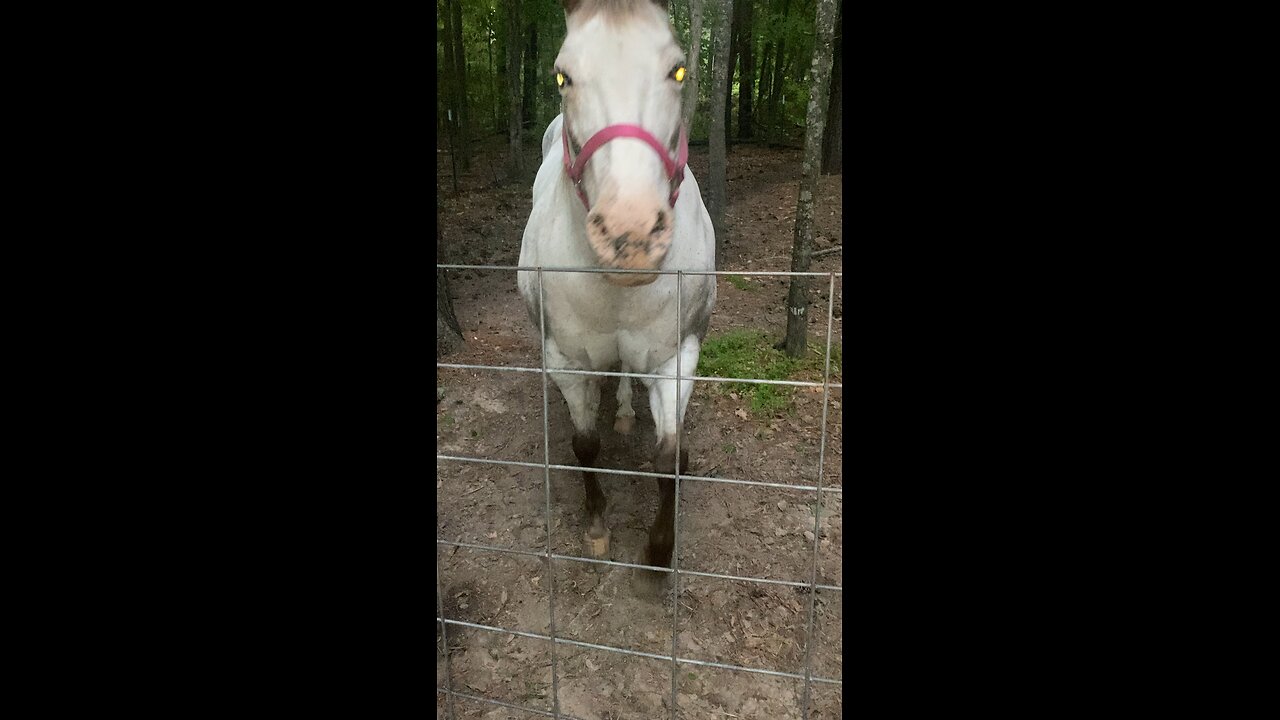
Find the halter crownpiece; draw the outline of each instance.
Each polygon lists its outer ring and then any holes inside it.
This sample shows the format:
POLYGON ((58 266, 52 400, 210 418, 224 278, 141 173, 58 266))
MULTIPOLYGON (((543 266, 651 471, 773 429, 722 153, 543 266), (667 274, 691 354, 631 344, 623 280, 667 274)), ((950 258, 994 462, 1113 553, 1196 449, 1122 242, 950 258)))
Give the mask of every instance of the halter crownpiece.
POLYGON ((609 141, 620 138, 632 138, 644 141, 659 155, 665 167, 668 179, 675 184, 669 198, 669 205, 674 208, 683 179, 688 156, 688 149, 686 128, 682 125, 680 129, 677 153, 674 159, 668 155, 666 147, 651 134, 639 126, 628 124, 611 125, 594 134, 585 144, 576 159, 571 159, 566 121, 562 125, 562 136, 564 151, 564 165, 566 173, 574 186, 585 208, 589 211, 590 205, 581 184, 587 161, 602 146, 609 141))

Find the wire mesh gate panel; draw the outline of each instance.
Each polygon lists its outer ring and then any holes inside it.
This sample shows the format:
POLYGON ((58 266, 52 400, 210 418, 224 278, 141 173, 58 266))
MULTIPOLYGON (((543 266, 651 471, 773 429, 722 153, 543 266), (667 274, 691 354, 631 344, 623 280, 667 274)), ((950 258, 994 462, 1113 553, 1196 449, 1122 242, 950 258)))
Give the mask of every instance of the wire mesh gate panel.
MULTIPOLYGON (((677 275, 676 338, 683 338, 681 323, 684 275, 799 276, 827 278, 827 320, 822 383, 741 377, 705 377, 696 375, 696 368, 682 368, 677 352, 675 375, 559 369, 546 367, 545 303, 540 301, 540 368, 439 362, 436 368, 541 374, 543 456, 539 462, 436 453, 438 462, 541 469, 544 536, 539 542, 542 552, 437 537, 437 624, 444 643, 445 687, 437 687, 437 693, 443 694, 449 719, 456 717, 455 698, 537 715, 581 720, 561 710, 559 650, 569 648, 593 650, 662 662, 670 665, 670 715, 675 720, 679 708, 678 675, 683 666, 714 668, 803 682, 803 695, 799 705, 803 718, 809 718, 812 690, 820 686, 843 686, 839 677, 819 677, 813 670, 817 590, 842 592, 842 586, 817 583, 823 493, 842 494, 842 486, 823 488, 831 389, 841 389, 843 384, 830 382, 835 283, 841 272, 697 271, 659 271, 655 274, 677 275), (769 482, 681 473, 678 461, 673 474, 595 467, 590 468, 550 463, 549 373, 618 377, 622 383, 636 378, 773 385, 821 389, 822 401, 817 477, 814 485, 769 482), (680 522, 681 483, 690 481, 789 490, 814 494, 812 539, 807 582, 681 569, 682 526, 680 522), (675 513, 675 542, 670 569, 552 552, 551 470, 578 472, 586 469, 599 475, 665 478, 674 479, 675 513), (682 657, 678 652, 681 577, 715 579, 792 588, 807 591, 803 666, 788 670, 777 670, 682 657), (670 653, 656 653, 569 638, 557 631, 555 562, 626 568, 671 574, 671 619, 670 653), (548 611, 547 633, 533 632, 447 617, 439 551, 441 547, 462 548, 521 557, 542 564, 547 582, 548 611), (484 696, 454 687, 448 640, 450 627, 467 628, 543 642, 550 648, 551 706, 546 710, 484 696)), ((567 268, 442 264, 437 269, 516 271, 537 273, 539 295, 543 294, 542 274, 555 272, 610 273, 636 272, 650 274, 654 271, 622 271, 593 268, 567 268)), ((677 433, 676 458, 679 454, 683 433, 677 433)))

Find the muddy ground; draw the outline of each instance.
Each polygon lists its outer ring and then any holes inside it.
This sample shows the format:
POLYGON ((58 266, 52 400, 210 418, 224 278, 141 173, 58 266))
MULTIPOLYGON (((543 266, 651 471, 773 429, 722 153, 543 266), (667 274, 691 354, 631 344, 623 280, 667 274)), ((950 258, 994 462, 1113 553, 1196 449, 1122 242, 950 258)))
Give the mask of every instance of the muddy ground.
MULTIPOLYGON (((632 569, 556 560, 553 578, 541 558, 437 545, 447 618, 535 633, 547 633, 553 582, 557 636, 657 654, 672 652, 672 593, 658 594, 632 569)), ((687 480, 680 483, 679 568, 807 583, 812 566, 815 492, 687 480)), ((686 418, 689 474, 778 483, 816 484, 820 451, 821 392, 795 392, 790 408, 767 417, 752 413, 741 396, 709 382, 697 384, 686 418)), ((804 674, 808 589, 681 575, 677 638, 679 656, 728 664, 804 674)), ((437 454, 541 462, 544 454, 542 377, 535 373, 437 369, 437 454)), ((542 552, 547 546, 544 470, 437 460, 437 538, 542 552)), ((440 215, 451 263, 515 265, 529 209, 538 148, 527 148, 525 171, 512 181, 505 171, 503 138, 483 144, 454 195, 448 155, 439 154, 440 215)), ((725 270, 789 270, 801 151, 740 144, 730 147, 725 270)), ((585 720, 670 717, 671 662, 560 644, 555 648, 561 712, 585 720)), ((551 710, 551 649, 546 641, 449 625, 449 683, 461 692, 543 710, 551 710)), ((450 271, 456 314, 465 331, 466 347, 440 360, 454 363, 539 367, 539 342, 516 289, 514 271, 450 271)), ((800 718, 804 682, 782 677, 684 664, 677 668, 679 718, 800 718)), ((736 328, 755 328, 782 337, 787 278, 744 278, 734 284, 721 277, 709 337, 736 328)), ((614 561, 641 562, 658 501, 654 479, 603 474, 614 561)), ((642 385, 632 395, 638 423, 629 437, 613 432, 615 381, 605 380, 600 408, 601 467, 652 472, 653 427, 642 385)), ((579 473, 551 472, 551 552, 583 556, 583 485, 579 473)), ((842 680, 842 591, 817 591, 812 675, 842 680)), ((818 583, 842 587, 842 493, 823 492, 820 517, 818 583)), ((841 177, 820 179, 816 250, 842 244, 841 177)), ((842 487, 842 392, 831 390, 822 486, 842 487)), ((574 465, 568 411, 554 383, 549 383, 550 461, 574 465)), ((841 685, 813 683, 810 718, 841 717, 841 685)), ((540 716, 459 699, 456 717, 495 719, 540 716)), ((812 291, 810 339, 821 344, 827 333, 826 280, 812 291)), ((832 342, 841 344, 843 319, 841 278, 837 278, 832 342)), ((708 162, 706 145, 691 148, 690 168, 705 183, 708 162)), ((813 271, 841 270, 841 252, 816 259, 813 271)), ((446 686, 446 666, 437 637, 437 688, 446 686)), ((447 717, 445 695, 437 692, 437 717, 447 717)), ((797 378, 821 381, 820 372, 797 378)))

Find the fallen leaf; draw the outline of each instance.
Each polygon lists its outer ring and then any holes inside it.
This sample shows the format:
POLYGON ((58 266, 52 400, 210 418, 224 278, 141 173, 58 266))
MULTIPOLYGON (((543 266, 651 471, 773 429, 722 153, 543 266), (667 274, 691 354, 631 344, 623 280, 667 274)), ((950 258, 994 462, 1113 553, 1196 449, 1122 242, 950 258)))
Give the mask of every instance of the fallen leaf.
POLYGON ((595 665, 590 658, 586 658, 585 663, 587 667, 590 671, 594 672, 599 670, 599 666, 595 665))
POLYGON ((748 415, 746 411, 740 408, 733 413, 744 420, 748 418, 748 415))

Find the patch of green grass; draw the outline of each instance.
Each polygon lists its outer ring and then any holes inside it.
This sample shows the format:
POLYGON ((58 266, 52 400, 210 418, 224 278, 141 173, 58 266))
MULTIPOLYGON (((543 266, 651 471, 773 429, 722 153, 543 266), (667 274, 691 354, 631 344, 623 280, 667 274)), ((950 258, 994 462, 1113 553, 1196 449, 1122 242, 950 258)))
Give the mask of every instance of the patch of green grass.
POLYGON ((722 446, 722 450, 727 454, 734 454, 736 451, 736 446, 731 443, 727 443, 722 446))
MULTIPOLYGON (((775 339, 758 330, 732 330, 725 333, 709 336, 703 342, 698 367, 698 375, 714 377, 733 377, 775 380, 790 380, 802 376, 812 377, 815 372, 820 380, 825 360, 824 344, 811 342, 804 358, 792 358, 772 347, 775 339)), ((759 415, 769 416, 782 412, 793 412, 791 397, 795 391, 795 387, 741 383, 715 383, 721 392, 736 392, 748 399, 751 411, 759 415)), ((839 348, 832 346, 832 374, 839 372, 840 358, 839 348)))
POLYGON ((754 288, 745 277, 736 275, 726 275, 725 278, 730 284, 740 290, 750 290, 754 288))

